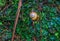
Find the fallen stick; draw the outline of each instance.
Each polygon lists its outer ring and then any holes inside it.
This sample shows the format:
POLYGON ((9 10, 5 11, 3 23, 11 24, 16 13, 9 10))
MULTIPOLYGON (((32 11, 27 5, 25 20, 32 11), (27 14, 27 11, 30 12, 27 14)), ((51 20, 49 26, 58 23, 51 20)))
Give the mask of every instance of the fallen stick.
POLYGON ((19 0, 18 9, 16 13, 16 18, 14 24, 13 32, 12 39, 11 41, 14 41, 14 38, 16 27, 18 20, 20 11, 22 4, 22 0, 19 0))

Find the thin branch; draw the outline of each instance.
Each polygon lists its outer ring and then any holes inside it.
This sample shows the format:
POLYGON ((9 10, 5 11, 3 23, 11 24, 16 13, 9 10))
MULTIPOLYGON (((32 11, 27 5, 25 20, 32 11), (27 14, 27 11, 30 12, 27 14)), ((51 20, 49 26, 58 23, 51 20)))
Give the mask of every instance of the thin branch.
POLYGON ((35 37, 32 38, 34 39, 32 40, 37 41, 35 37))
POLYGON ((3 12, 11 5, 12 5, 12 0, 9 0, 10 3, 8 3, 10 4, 6 3, 4 8, 0 11, 3 12))
POLYGON ((16 28, 16 27, 18 20, 19 15, 22 4, 22 0, 19 0, 18 9, 16 15, 17 13, 16 18, 14 24, 13 32, 12 41, 14 41, 14 36, 16 28))
POLYGON ((6 4, 6 5, 1 12, 3 12, 12 4, 6 4))

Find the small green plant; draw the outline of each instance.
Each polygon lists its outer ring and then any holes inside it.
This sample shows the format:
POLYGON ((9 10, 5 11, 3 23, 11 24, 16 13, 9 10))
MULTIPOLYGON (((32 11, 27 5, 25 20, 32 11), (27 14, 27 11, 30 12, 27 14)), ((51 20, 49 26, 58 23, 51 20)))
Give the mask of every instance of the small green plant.
POLYGON ((6 0, 0 0, 0 4, 1 8, 3 6, 5 6, 6 2, 6 0))

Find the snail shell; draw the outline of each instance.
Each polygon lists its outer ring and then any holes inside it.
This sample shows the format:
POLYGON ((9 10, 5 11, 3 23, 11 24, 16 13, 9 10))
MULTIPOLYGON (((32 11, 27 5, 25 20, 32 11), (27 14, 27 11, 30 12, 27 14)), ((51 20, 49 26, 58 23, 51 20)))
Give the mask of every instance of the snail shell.
POLYGON ((38 16, 36 12, 32 12, 30 13, 30 17, 32 20, 36 20, 38 16))

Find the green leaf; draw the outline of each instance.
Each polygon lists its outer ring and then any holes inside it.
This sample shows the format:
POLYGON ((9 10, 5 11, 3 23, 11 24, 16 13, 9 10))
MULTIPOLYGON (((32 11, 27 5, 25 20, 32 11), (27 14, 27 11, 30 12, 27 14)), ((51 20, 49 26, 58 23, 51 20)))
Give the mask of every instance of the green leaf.
POLYGON ((0 25, 2 25, 2 22, 0 22, 0 25))

